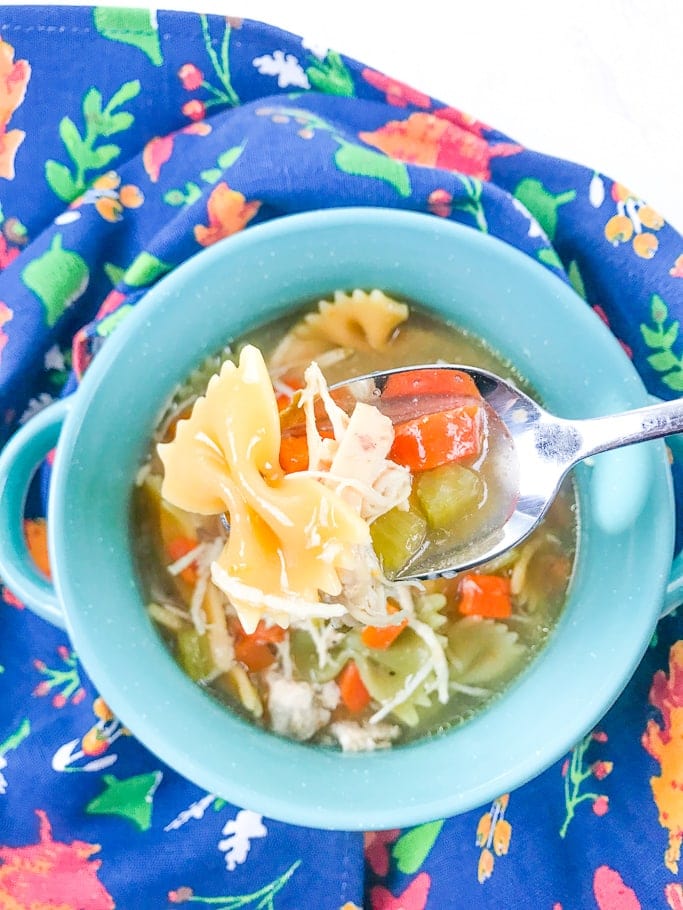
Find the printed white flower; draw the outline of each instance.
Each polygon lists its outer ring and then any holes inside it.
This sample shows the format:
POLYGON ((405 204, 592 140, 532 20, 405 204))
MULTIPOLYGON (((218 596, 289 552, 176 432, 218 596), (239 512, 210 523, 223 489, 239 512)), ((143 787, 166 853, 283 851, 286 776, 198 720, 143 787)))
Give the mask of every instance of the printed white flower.
POLYGON ((253 839, 267 836, 267 829, 262 823, 262 816, 250 810, 240 810, 234 819, 227 822, 222 830, 222 834, 229 835, 218 843, 218 849, 225 853, 225 860, 228 871, 233 871, 237 864, 243 864, 247 857, 253 839))
POLYGON ((599 174, 595 173, 592 178, 589 188, 589 201, 594 208, 598 208, 603 204, 605 197, 605 188, 603 180, 599 174))
POLYGON ((309 51, 315 56, 321 60, 325 59, 330 49, 325 45, 318 42, 315 38, 302 38, 302 46, 304 49, 309 51))
POLYGON ((275 50, 271 56, 265 55, 254 59, 253 64, 262 75, 278 76, 278 87, 283 88, 293 86, 309 90, 310 84, 306 75, 296 57, 291 54, 285 55, 282 50, 275 50))
POLYGON ((46 353, 44 359, 44 363, 45 369, 51 370, 63 370, 65 365, 64 357, 61 350, 57 345, 53 345, 46 353))
POLYGON ((28 421, 29 419, 52 403, 53 399, 48 393, 43 392, 38 396, 33 398, 29 401, 26 409, 20 418, 19 423, 22 424, 28 421))
POLYGON ((512 199, 512 203, 515 209, 528 219, 530 223, 528 231, 528 236, 533 238, 538 237, 546 240, 548 239, 540 224, 536 219, 521 201, 513 197, 512 199))

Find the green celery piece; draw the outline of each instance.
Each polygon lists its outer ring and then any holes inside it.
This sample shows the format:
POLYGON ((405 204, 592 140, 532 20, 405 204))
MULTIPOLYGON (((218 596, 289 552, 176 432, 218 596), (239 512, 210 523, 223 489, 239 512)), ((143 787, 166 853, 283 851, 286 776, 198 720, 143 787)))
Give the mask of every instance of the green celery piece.
POLYGON ((427 533, 427 522, 417 509, 400 510, 396 507, 378 517, 372 524, 370 530, 373 546, 386 573, 393 574, 399 571, 419 550, 423 544, 427 533))
POLYGON ((433 528, 446 528, 451 527, 477 507, 481 500, 484 490, 484 483, 477 473, 459 464, 448 464, 422 473, 418 476, 416 484, 416 494, 429 524, 433 528))
POLYGON ((195 681, 199 681, 208 677, 214 669, 208 640, 206 635, 199 635, 193 627, 188 627, 180 630, 177 634, 178 660, 180 664, 189 677, 195 681))

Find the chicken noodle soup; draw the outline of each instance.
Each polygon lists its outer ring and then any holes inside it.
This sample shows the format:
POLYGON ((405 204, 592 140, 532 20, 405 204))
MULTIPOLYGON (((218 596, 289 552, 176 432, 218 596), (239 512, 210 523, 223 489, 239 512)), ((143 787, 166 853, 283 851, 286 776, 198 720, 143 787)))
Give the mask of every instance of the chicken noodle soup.
MULTIPOLYGON (((377 370, 435 361, 472 364, 523 382, 484 342, 380 291, 343 293, 255 331, 201 366, 175 394, 158 429, 135 491, 134 527, 149 613, 185 673, 233 708, 277 734, 350 750, 371 750, 443 730, 471 716, 506 687, 547 639, 565 600, 575 553, 576 524, 574 492, 567 483, 541 526, 525 542, 496 561, 448 579, 409 583, 395 577, 423 549, 472 532, 495 505, 505 486, 493 456, 496 428, 465 372, 449 380, 462 385, 462 399, 447 411, 433 410, 424 423, 394 422, 368 402, 343 410, 329 393, 329 384, 377 370)), ((392 394, 438 395, 434 387, 406 390, 397 385, 392 394)))

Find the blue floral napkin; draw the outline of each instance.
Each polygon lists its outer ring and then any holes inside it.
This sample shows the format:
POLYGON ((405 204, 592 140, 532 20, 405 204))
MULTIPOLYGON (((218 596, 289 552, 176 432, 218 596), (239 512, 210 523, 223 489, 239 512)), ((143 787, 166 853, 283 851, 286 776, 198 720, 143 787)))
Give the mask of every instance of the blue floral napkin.
MULTIPOLYGON (((519 248, 570 283, 619 338, 653 395, 672 397, 683 391, 683 345, 677 333, 683 307, 683 240, 638 193, 591 169, 538 154, 483 123, 378 71, 260 23, 202 15, 107 8, 4 7, 0 12, 0 439, 56 397, 72 390, 98 350, 150 285, 194 253, 237 231, 293 212, 344 205, 380 205, 432 213, 496 236, 519 248)), ((198 790, 137 744, 93 689, 63 633, 38 620, 4 587, 0 615, 0 905, 13 910, 154 910, 180 904, 263 910, 405 910, 512 907, 551 910, 682 910, 683 770, 683 626, 675 614, 664 620, 634 679, 607 717, 562 760, 528 785, 464 815, 403 830, 350 834, 293 828, 198 790)), ((42 498, 36 494, 25 527, 35 558, 47 569, 42 498)))

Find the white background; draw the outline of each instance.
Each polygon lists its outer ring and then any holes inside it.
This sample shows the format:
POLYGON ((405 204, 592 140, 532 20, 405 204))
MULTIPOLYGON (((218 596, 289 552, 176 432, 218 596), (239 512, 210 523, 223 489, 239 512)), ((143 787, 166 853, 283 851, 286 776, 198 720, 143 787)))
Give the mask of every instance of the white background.
MULTIPOLYGON (((621 181, 659 210, 678 230, 683 231, 683 0, 444 0, 245 0, 169 0, 159 8, 209 12, 259 19, 301 35, 360 60, 481 119, 532 148, 583 163, 621 181)), ((145 5, 134 0, 101 0, 103 5, 145 5)))

